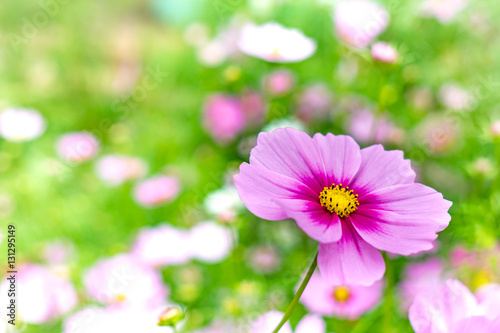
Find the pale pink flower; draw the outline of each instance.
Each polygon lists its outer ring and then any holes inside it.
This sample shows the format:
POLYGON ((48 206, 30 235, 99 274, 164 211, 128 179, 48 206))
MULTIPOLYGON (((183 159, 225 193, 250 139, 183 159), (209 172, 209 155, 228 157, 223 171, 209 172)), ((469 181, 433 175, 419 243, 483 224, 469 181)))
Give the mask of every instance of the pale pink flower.
POLYGON ((58 239, 46 244, 45 245, 43 253, 46 262, 51 265, 55 265, 66 264, 74 255, 75 249, 74 245, 71 240, 63 239, 58 239))
MULTIPOLYGON (((289 322, 285 323, 279 332, 282 333, 326 333, 326 325, 324 321, 319 317, 315 315, 306 315, 297 325, 295 332, 292 328, 289 322)), ((279 311, 271 311, 262 315, 254 321, 251 327, 250 333, 272 333, 278 325, 283 317, 283 313, 279 311)))
POLYGON ((316 42, 307 37, 299 30, 286 28, 275 22, 271 22, 260 26, 251 23, 244 25, 241 34, 238 45, 242 52, 255 57, 260 58, 269 62, 285 63, 292 62, 300 62, 312 56, 316 49, 316 42))
POLYGON ((119 185, 129 180, 134 180, 143 177, 147 171, 147 164, 142 160, 136 157, 114 154, 110 155, 107 155, 99 159, 96 165, 96 171, 100 179, 101 179, 109 185, 114 186, 119 185))
POLYGON ((32 109, 12 108, 8 108, 0 113, 0 136, 9 141, 18 142, 28 141, 39 137, 46 130, 46 122, 40 113, 32 109))
POLYGON ((337 286, 330 283, 320 276, 319 272, 315 272, 313 275, 302 296, 301 301, 309 311, 327 316, 332 316, 351 319, 356 319, 365 313, 371 310, 380 302, 385 284, 381 281, 377 281, 371 285, 367 286, 363 286, 355 285, 351 286, 347 285, 337 286))
POLYGON ((240 102, 236 97, 220 94, 216 94, 208 97, 204 106, 203 123, 205 128, 216 141, 222 144, 226 144, 234 140, 244 129, 246 125, 246 118, 240 102))
POLYGON ((293 73, 289 70, 285 69, 280 69, 272 72, 263 78, 263 86, 270 94, 274 96, 278 96, 286 94, 290 92, 293 88, 295 84, 295 77, 293 73))
POLYGON ((176 228, 166 223, 163 223, 155 227, 145 227, 140 230, 132 249, 132 254, 138 258, 141 262, 151 266, 157 267, 187 263, 191 258, 191 254, 189 250, 189 242, 190 236, 188 231, 176 228))
POLYGON ((212 263, 218 262, 223 260, 229 256, 235 244, 233 244, 233 237, 229 228, 227 228, 210 221, 202 222, 193 227, 190 231, 189 238, 189 245, 192 258, 199 260, 203 262, 212 263))
MULTIPOLYGON (((45 267, 33 264, 25 264, 18 267, 18 272, 16 275, 16 295, 17 299, 16 303, 18 314, 17 318, 27 323, 36 324, 41 324, 58 318, 72 310, 77 305, 78 301, 77 295, 73 286, 70 282, 55 274, 45 267)), ((3 280, 0 290, 5 301, 4 304, 7 304, 7 295, 11 282, 8 280, 9 274, 3 280)))
POLYGON ((263 274, 267 274, 272 273, 276 271, 280 268, 281 264, 281 258, 276 248, 272 246, 258 246, 249 249, 247 253, 247 261, 249 265, 252 269, 258 273, 263 274))
POLYGON ((491 135, 495 138, 499 138, 500 136, 500 121, 494 121, 491 125, 490 127, 490 131, 491 135))
POLYGON ((416 296, 419 295, 435 295, 441 287, 444 281, 444 266, 441 260, 437 258, 431 258, 424 261, 408 264, 405 268, 403 279, 398 288, 400 299, 399 303, 401 310, 408 311, 416 296))
POLYGON ((447 108, 452 110, 459 111, 468 109, 472 107, 474 103, 474 98, 471 93, 467 90, 456 84, 450 83, 442 86, 439 93, 439 97, 442 104, 447 108))
POLYGON ((240 100, 241 107, 246 119, 246 126, 257 126, 261 125, 264 121, 266 106, 265 102, 261 94, 254 91, 249 90, 245 90, 241 95, 239 100, 240 100))
POLYGON ((457 147, 461 134, 460 124, 458 122, 451 118, 444 117, 440 115, 434 115, 428 117, 421 123, 417 126, 417 136, 420 141, 425 144, 427 149, 432 153, 438 155, 444 154, 457 147))
POLYGON ((379 62, 387 63, 391 64, 397 62, 398 58, 398 53, 396 49, 390 45, 384 42, 376 42, 372 47, 371 52, 373 59, 379 62))
POLYGON ((415 300, 409 311, 409 318, 412 326, 416 333, 467 333, 471 332, 480 333, 495 333, 500 332, 500 309, 498 301, 500 294, 498 287, 489 286, 484 290, 480 290, 477 299, 459 280, 447 280, 436 293, 424 295, 418 295, 415 300))
POLYGON ((332 94, 329 88, 322 84, 315 84, 308 87, 301 93, 299 95, 297 99, 297 115, 303 122, 309 123, 315 120, 327 119, 332 109, 332 94))
POLYGON ((99 149, 99 143, 97 139, 93 134, 86 132, 73 132, 61 136, 56 145, 56 150, 59 156, 65 160, 69 162, 74 162, 76 163, 83 162, 92 158, 98 153, 99 149))
POLYGON ((425 0, 421 6, 421 11, 423 16, 433 16, 439 21, 444 24, 449 22, 453 20, 468 4, 468 0, 425 0))
POLYGON ((93 299, 104 304, 114 306, 132 306, 153 307, 158 306, 164 303, 168 294, 168 290, 163 283, 161 275, 152 268, 139 261, 137 257, 129 254, 120 254, 109 258, 99 260, 93 267, 88 270, 84 276, 84 285, 89 296, 93 299))
POLYGON ((233 186, 225 186, 222 188, 212 192, 207 195, 204 201, 204 205, 207 212, 211 215, 216 217, 218 221, 226 222, 230 222, 234 221, 238 212, 244 208, 244 204, 239 197, 236 188, 233 186))
POLYGON ((365 0, 353 0, 351 1, 343 1, 337 4, 333 16, 336 32, 340 39, 345 43, 356 48, 365 48, 381 33, 387 28, 389 20, 389 13, 376 2, 365 0))
POLYGON ((173 176, 160 175, 149 178, 138 183, 134 189, 134 193, 133 194, 136 201, 141 205, 148 208, 155 207, 165 204, 173 200, 178 196, 180 189, 180 182, 178 178, 173 176))
POLYGON ((403 142, 405 135, 404 131, 391 122, 385 117, 376 117, 372 111, 368 109, 363 109, 353 112, 350 120, 349 127, 347 132, 353 136, 357 140, 362 143, 392 143, 399 144, 403 142))

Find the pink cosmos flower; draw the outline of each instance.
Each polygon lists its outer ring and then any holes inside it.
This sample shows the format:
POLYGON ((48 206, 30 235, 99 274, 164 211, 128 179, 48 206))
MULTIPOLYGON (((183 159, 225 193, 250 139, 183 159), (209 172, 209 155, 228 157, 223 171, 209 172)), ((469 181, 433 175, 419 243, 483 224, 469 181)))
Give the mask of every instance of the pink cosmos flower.
POLYGON ((165 326, 157 326, 157 318, 160 311, 152 311, 148 309, 133 307, 115 308, 117 307, 105 308, 101 308, 93 306, 89 306, 72 315, 66 319, 63 325, 63 333, 107 333, 111 332, 132 333, 174 333, 173 328, 165 326))
POLYGON ((168 293, 168 289, 164 286, 161 275, 152 268, 139 261, 136 257, 129 254, 120 254, 113 257, 99 261, 84 275, 84 282, 87 293, 95 300, 111 306, 134 306, 153 307, 162 305, 168 293))
POLYGON ((500 309, 499 305, 500 293, 500 288, 497 286, 486 286, 485 289, 478 291, 477 299, 462 283, 457 280, 447 280, 445 284, 441 287, 438 293, 423 296, 419 294, 411 307, 409 313, 409 318, 413 328, 416 333, 467 333, 471 332, 480 333, 495 333, 500 332, 500 309))
POLYGON ((411 305, 414 301, 417 295, 436 295, 444 280, 444 266, 441 260, 437 258, 431 258, 424 261, 415 263, 411 263, 406 266, 404 273, 404 279, 400 284, 398 288, 400 299, 399 305, 404 312, 408 311, 411 305))
POLYGON ((316 134, 312 138, 305 133, 286 127, 270 133, 260 133, 256 147, 251 151, 250 164, 244 162, 240 167, 240 173, 234 177, 240 197, 251 212, 263 219, 273 220, 294 219, 299 227, 308 235, 319 242, 318 263, 322 276, 335 285, 370 285, 383 277, 385 264, 379 249, 397 254, 408 255, 432 248, 436 233, 444 229, 450 221, 448 210, 452 203, 444 199, 440 193, 426 186, 414 182, 415 174, 410 165, 410 161, 404 160, 402 151, 385 151, 380 144, 361 149, 352 137, 316 134))
POLYGON ((263 79, 263 86, 270 94, 274 96, 278 96, 286 94, 292 90, 295 84, 295 79, 294 74, 290 71, 286 69, 280 69, 272 72, 263 79))
POLYGON ((228 143, 234 140, 245 128, 245 115, 242 109, 241 105, 236 97, 219 94, 216 94, 211 96, 206 100, 204 108, 203 124, 206 129, 215 140, 222 144, 228 143))
POLYGON ((335 9, 333 18, 337 34, 344 43, 356 48, 365 48, 381 33, 387 28, 389 20, 389 13, 376 2, 365 0, 353 0, 351 1, 343 1, 337 4, 335 9))
POLYGON ((74 132, 63 135, 58 141, 56 146, 56 150, 59 156, 69 162, 77 162, 75 163, 83 162, 92 158, 98 153, 99 149, 99 143, 97 139, 93 134, 86 132, 74 132))
POLYGON ((159 176, 152 177, 141 182, 135 187, 133 195, 136 201, 141 205, 145 207, 155 207, 170 202, 176 198, 180 190, 180 182, 178 177, 161 175, 159 176))
POLYGON ((447 108, 456 111, 462 111, 470 108, 474 105, 475 101, 474 96, 467 90, 456 84, 452 83, 449 83, 442 86, 439 92, 439 97, 442 104, 447 108))
POLYGON ((253 24, 247 24, 243 26, 238 45, 242 52, 252 56, 260 58, 269 62, 285 63, 302 61, 312 56, 316 49, 316 43, 311 39, 307 37, 299 30, 286 28, 275 22, 271 22, 260 26, 253 24))
POLYGON ((0 113, 0 136, 7 140, 17 142, 29 141, 38 137, 45 131, 46 123, 41 114, 34 110, 18 108, 9 108, 0 113))
MULTIPOLYGON (((17 309, 19 316, 25 323, 40 324, 56 319, 72 310, 77 304, 78 300, 76 292, 72 284, 68 281, 53 273, 45 267, 33 264, 26 264, 19 267, 16 278, 17 288, 20 292, 17 295, 17 309)), ((10 287, 10 282, 7 275, 0 287, 1 294, 6 296, 10 287)))
POLYGON ((394 143, 399 144, 404 140, 405 132, 399 128, 385 117, 376 117, 373 111, 366 109, 353 112, 350 121, 348 131, 355 139, 362 143, 394 143))
POLYGON ((276 248, 272 246, 257 246, 248 250, 246 254, 248 263, 251 268, 258 273, 263 274, 267 274, 272 273, 276 271, 280 268, 281 264, 281 258, 276 248))
POLYGON ((383 281, 377 281, 369 286, 362 286, 358 285, 350 286, 346 285, 340 286, 333 285, 326 280, 317 272, 315 272, 303 293, 301 301, 309 311, 327 316, 333 316, 351 319, 357 319, 363 314, 374 308, 379 302, 381 298, 384 286, 383 281))
POLYGON ((398 54, 395 48, 394 48, 390 45, 384 42, 376 42, 372 47, 371 52, 373 59, 380 62, 387 63, 391 64, 396 62, 398 59, 398 54))
POLYGON ((461 125, 454 119, 438 115, 433 115, 425 118, 418 126, 416 130, 417 132, 417 137, 425 144, 427 149, 433 154, 440 155, 456 148, 462 135, 461 134, 461 125))
POLYGON ((139 158, 122 155, 114 154, 112 155, 107 155, 103 157, 97 162, 96 169, 98 175, 103 181, 112 186, 119 185, 129 180, 137 179, 144 176, 147 171, 147 166, 145 162, 139 158))
POLYGON ((242 110, 246 120, 246 126, 259 126, 264 122, 264 118, 266 109, 266 105, 264 100, 261 94, 254 91, 248 90, 244 90, 240 97, 240 102, 242 110))
MULTIPOLYGON (((315 315, 306 315, 297 325, 297 326, 294 332, 289 322, 285 323, 279 332, 282 333, 326 333, 326 325, 324 321, 319 317, 315 315)), ((277 326, 280 322, 283 317, 283 313, 279 311, 271 311, 262 315, 253 323, 251 328, 250 333, 272 333, 277 326)))

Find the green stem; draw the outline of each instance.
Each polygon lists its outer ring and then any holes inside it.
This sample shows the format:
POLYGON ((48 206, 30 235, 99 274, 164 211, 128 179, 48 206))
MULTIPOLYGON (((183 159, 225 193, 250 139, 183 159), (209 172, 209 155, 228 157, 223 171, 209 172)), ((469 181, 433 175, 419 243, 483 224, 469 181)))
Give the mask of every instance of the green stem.
POLYGON ((309 281, 315 270, 317 266, 317 259, 318 255, 317 253, 304 279, 296 293, 292 301, 288 307, 281 322, 280 322, 278 326, 273 332, 274 333, 278 333, 282 326, 287 322, 299 300, 309 281))

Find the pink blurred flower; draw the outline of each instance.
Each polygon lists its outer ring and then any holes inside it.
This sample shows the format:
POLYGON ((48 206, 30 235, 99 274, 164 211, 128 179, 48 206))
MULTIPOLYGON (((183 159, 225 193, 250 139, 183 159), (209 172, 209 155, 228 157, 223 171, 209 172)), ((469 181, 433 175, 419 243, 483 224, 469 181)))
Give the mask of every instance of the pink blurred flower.
POLYGON ((488 292, 479 294, 481 298, 479 301, 459 280, 447 280, 441 287, 438 292, 431 295, 418 295, 415 300, 409 311, 409 318, 412 326, 416 333, 466 333, 470 332, 483 333, 495 333, 500 332, 500 307, 483 306, 486 305, 498 305, 498 299, 500 299, 500 294, 497 288, 488 290, 488 292))
POLYGON ((451 118, 447 118, 440 115, 434 115, 428 117, 419 124, 417 128, 417 136, 419 140, 425 144, 427 149, 433 154, 440 155, 448 152, 456 147, 461 134, 460 126, 458 122, 451 118))
POLYGON ((140 230, 132 249, 132 254, 138 258, 141 262, 154 267, 158 267, 170 265, 182 264, 188 262, 191 258, 191 254, 188 247, 189 239, 189 235, 188 231, 178 229, 168 224, 164 223, 154 227, 145 227, 140 230))
POLYGON ((238 45, 242 52, 255 57, 260 58, 269 62, 285 63, 292 62, 300 62, 312 56, 316 49, 316 43, 311 39, 307 37, 299 30, 286 28, 275 22, 271 22, 260 26, 251 23, 244 25, 241 34, 238 45))
POLYGON ((143 177, 147 171, 147 164, 139 158, 115 154, 107 155, 99 159, 96 166, 96 171, 100 179, 101 179, 109 185, 114 186, 119 185, 129 180, 134 180, 143 177))
POLYGON ((163 283, 161 275, 152 268, 139 261, 135 256, 128 254, 120 254, 109 258, 99 260, 93 267, 88 270, 84 276, 84 282, 85 288, 90 297, 95 300, 104 304, 114 306, 131 306, 152 307, 159 306, 165 302, 168 292, 168 290, 163 283))
POLYGON ((468 2, 467 0, 427 0, 422 3, 421 10, 423 16, 433 16, 439 21, 444 24, 449 22, 467 6, 468 2))
POLYGON ((367 109, 362 109, 352 113, 349 125, 348 131, 355 139, 364 144, 371 143, 387 143, 400 144, 403 142, 405 134, 403 130, 402 130, 393 123, 387 120, 384 116, 377 118, 371 110, 367 109))
POLYGON ((46 123, 44 119, 40 113, 34 110, 18 108, 9 108, 0 113, 0 136, 9 141, 19 142, 28 141, 37 138, 45 131, 46 123))
POLYGON ((63 333, 107 333, 111 332, 130 333, 174 333, 173 328, 167 327, 157 326, 157 318, 160 311, 153 311, 138 307, 132 307, 118 308, 114 307, 108 308, 101 308, 93 306, 89 306, 72 315, 66 319, 63 325, 63 333))
POLYGON ((500 138, 500 121, 495 121, 491 124, 490 128, 490 132, 494 138, 500 138))
POLYGON ((272 273, 276 271, 280 268, 281 262, 281 258, 276 248, 272 246, 258 246, 249 249, 247 253, 247 261, 251 268, 258 273, 263 274, 267 274, 272 273))
POLYGON ((403 280, 398 287, 398 291, 400 298, 399 304, 402 311, 407 312, 417 295, 436 295, 444 280, 444 266, 441 260, 437 258, 431 258, 424 261, 415 263, 411 263, 406 266, 404 273, 403 280))
POLYGON ((313 275, 302 296, 301 301, 309 311, 327 316, 332 316, 351 319, 356 319, 376 306, 380 301, 382 296, 384 285, 383 281, 377 281, 369 286, 365 286, 333 285, 326 280, 316 271, 313 275))
POLYGON ((83 162, 92 158, 98 153, 99 149, 99 143, 97 139, 93 134, 86 132, 73 132, 61 136, 56 145, 56 150, 59 156, 69 162, 77 162, 75 163, 83 162))
POLYGON ((295 77, 293 73, 289 70, 285 69, 280 69, 272 72, 263 78, 263 86, 270 94, 274 96, 278 96, 286 94, 290 92, 293 88, 295 84, 295 77))
POLYGON ((180 182, 177 177, 171 176, 159 175, 142 181, 137 184, 134 190, 134 199, 141 205, 148 208, 162 205, 173 200, 178 196, 180 189, 180 182))
POLYGON ((247 126, 259 126, 264 122, 264 118, 266 109, 266 105, 261 94, 250 90, 245 90, 241 95, 240 99, 241 107, 245 116, 246 120, 247 126))
POLYGON ((429 187, 414 182, 416 176, 408 160, 404 160, 402 151, 385 151, 382 146, 376 145, 361 149, 351 137, 316 133, 312 139, 308 134, 287 127, 270 133, 259 133, 257 146, 251 151, 250 164, 244 162, 240 167, 240 173, 233 178, 241 198, 249 210, 260 218, 272 220, 294 219, 299 227, 309 236, 320 243, 319 247, 318 264, 323 277, 334 285, 370 285, 383 277, 385 265, 379 249, 406 256, 432 248, 436 233, 446 228, 450 220, 448 210, 452 203, 442 198, 442 194, 429 187))
POLYGON ((297 115, 303 122, 309 123, 315 120, 319 120, 327 118, 332 108, 332 94, 326 86, 322 84, 314 84, 305 89, 298 97, 297 104, 297 115))
MULTIPOLYGON (((294 332, 289 322, 285 323, 279 332, 282 333, 326 333, 326 325, 324 321, 319 317, 315 315, 306 315, 297 325, 297 326, 294 332)), ((283 317, 283 313, 279 311, 271 311, 262 315, 252 324, 251 328, 250 333, 272 333, 278 325, 283 317)))
POLYGON ((216 94, 208 97, 205 103, 204 110, 204 117, 203 122, 204 126, 214 139, 215 140, 222 144, 228 143, 234 140, 245 128, 245 115, 239 100, 235 97, 220 94, 216 94))
MULTIPOLYGON (((16 279, 18 293, 16 294, 17 300, 16 304, 19 317, 25 322, 33 324, 41 324, 56 319, 72 310, 76 306, 78 301, 76 292, 72 284, 68 281, 53 273, 45 267, 33 264, 25 264, 18 267, 18 271, 16 279)), ((0 287, 1 294, 6 296, 10 287, 9 275, 7 275, 0 287)))
POLYGON ((373 59, 380 62, 387 63, 391 64, 396 62, 398 59, 398 54, 397 50, 390 45, 384 42, 376 42, 372 47, 371 52, 373 59))
POLYGON ((439 97, 441 102, 446 108, 457 111, 465 110, 473 106, 474 102, 474 98, 470 92, 456 84, 450 83, 442 86, 439 93, 439 97))
POLYGON ((67 263, 71 258, 74 254, 75 250, 74 245, 70 240, 64 239, 58 239, 46 244, 45 245, 43 253, 46 262, 51 265, 58 265, 67 263))
POLYGON ((189 238, 189 243, 191 255, 194 259, 197 259, 203 262, 211 263, 220 262, 229 256, 235 244, 233 244, 233 238, 230 229, 227 228, 210 221, 202 222, 193 227, 190 231, 189 238))
POLYGON ((389 20, 389 13, 376 2, 365 0, 353 0, 351 1, 343 1, 337 4, 333 16, 336 32, 340 39, 345 43, 356 48, 365 48, 381 33, 387 28, 389 20))

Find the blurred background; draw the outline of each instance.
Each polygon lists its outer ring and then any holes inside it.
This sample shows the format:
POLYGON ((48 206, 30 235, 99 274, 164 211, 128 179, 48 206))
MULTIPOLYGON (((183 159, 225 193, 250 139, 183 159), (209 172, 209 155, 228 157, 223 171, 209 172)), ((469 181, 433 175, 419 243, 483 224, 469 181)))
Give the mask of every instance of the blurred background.
MULTIPOLYGON (((179 332, 247 332, 255 319, 270 310, 284 310, 318 248, 292 221, 269 222, 261 220, 246 210, 233 187, 232 176, 246 160, 259 132, 289 126, 307 131, 351 135, 364 147, 375 143, 404 151, 418 175, 418 181, 435 188, 453 203, 451 225, 441 234, 433 252, 407 258, 386 254, 387 273, 375 301, 348 315, 346 311, 314 310, 301 303, 290 320, 293 327, 309 312, 319 313, 329 332, 412 332, 407 313, 411 298, 404 286, 444 276, 457 277, 473 290, 489 282, 499 282, 500 144, 500 73, 499 4, 492 1, 441 0, 397 1, 356 1, 228 0, 161 0, 123 1, 48 0, 5 2, 0 6, 0 209, 1 267, 6 266, 8 224, 16 227, 16 264, 19 270, 18 332, 143 332, 170 331, 169 327, 155 327, 159 313, 172 305, 184 314, 177 326, 179 332), (431 265, 417 282, 417 273, 408 273, 418 265, 431 265)), ((7 323, 4 332, 13 331, 7 323)))

